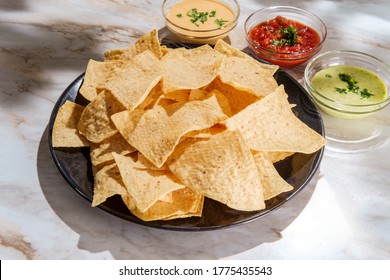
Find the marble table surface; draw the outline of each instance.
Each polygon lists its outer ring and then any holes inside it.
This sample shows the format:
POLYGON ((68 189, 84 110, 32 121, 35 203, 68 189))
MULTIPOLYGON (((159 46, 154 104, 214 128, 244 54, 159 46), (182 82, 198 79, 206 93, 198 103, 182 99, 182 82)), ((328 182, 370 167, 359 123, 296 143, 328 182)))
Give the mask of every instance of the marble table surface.
MULTIPOLYGON (((67 184, 55 166, 48 149, 47 126, 54 104, 65 88, 84 71, 89 58, 100 60, 105 50, 126 47, 143 34, 156 27, 162 35, 166 31, 161 11, 161 1, 147 0, 62 0, 21 0, 5 1, 0 1, 0 189, 0 259, 390 259, 390 106, 363 121, 341 121, 323 114, 327 135, 330 140, 318 172, 302 192, 276 211, 263 218, 247 224, 216 231, 198 232, 175 232, 149 228, 124 221, 90 205, 67 184)), ((328 37, 322 51, 337 49, 351 49, 372 54, 390 65, 390 2, 386 0, 282 1, 277 4, 296 6, 314 12, 324 20, 328 28, 328 37)), ((263 7, 275 5, 275 1, 261 0, 240 1, 241 14, 238 26, 229 35, 230 44, 238 48, 245 48, 243 24, 250 13, 263 7)), ((288 70, 301 83, 304 65, 288 70)))

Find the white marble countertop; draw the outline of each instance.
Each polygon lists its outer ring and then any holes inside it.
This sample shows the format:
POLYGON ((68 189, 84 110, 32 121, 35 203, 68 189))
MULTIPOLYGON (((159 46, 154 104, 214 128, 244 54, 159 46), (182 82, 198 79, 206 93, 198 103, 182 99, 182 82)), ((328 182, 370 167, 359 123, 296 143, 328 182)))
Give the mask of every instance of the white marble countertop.
MULTIPOLYGON (((281 208, 262 219, 243 225, 216 231, 200 232, 174 232, 149 228, 127 222, 95 208, 70 188, 55 166, 48 148, 46 127, 55 102, 66 87, 85 69, 88 58, 101 59, 104 50, 125 47, 153 28, 164 29, 164 23, 160 7, 162 1, 142 0, 66 0, 62 1, 46 0, 0 1, 0 159, 0 259, 390 259, 390 106, 362 122, 336 120, 324 115, 327 134, 342 132, 354 141, 336 149, 332 142, 326 150, 318 173, 304 190, 281 208)), ((328 28, 328 38, 322 51, 334 49, 350 49, 371 53, 390 65, 390 2, 386 0, 343 0, 325 1, 278 1, 278 4, 297 6, 314 12, 324 20, 328 28)), ((240 1, 242 11, 239 24, 230 35, 231 45, 245 49, 243 23, 248 15, 259 8, 274 5, 276 1, 266 0, 240 1)), ((303 66, 289 70, 301 82, 303 66)))

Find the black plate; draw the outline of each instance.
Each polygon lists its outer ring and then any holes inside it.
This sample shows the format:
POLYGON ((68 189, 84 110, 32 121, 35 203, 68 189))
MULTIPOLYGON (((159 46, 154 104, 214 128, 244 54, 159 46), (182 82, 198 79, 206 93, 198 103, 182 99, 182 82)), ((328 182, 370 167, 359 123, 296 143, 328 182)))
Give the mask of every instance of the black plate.
MULTIPOLYGON (((112 197, 98 207, 109 213, 125 220, 150 227, 173 230, 190 231, 199 231, 217 229, 249 222, 262 217, 276 209, 289 200, 307 185, 318 168, 323 154, 324 148, 313 154, 308 155, 300 154, 295 154, 280 162, 275 165, 281 176, 293 186, 293 190, 266 201, 266 208, 260 211, 246 212, 234 210, 216 201, 206 198, 202 217, 196 217, 162 221, 144 222, 131 214, 122 201, 120 196, 112 197)), ((85 101, 80 98, 78 91, 82 83, 84 75, 83 73, 69 85, 58 99, 51 114, 49 125, 49 147, 54 161, 60 172, 73 189, 91 203, 93 196, 93 182, 92 169, 89 153, 89 148, 54 149, 52 145, 52 128, 58 111, 61 105, 67 100, 86 105, 85 101)), ((290 102, 296 105, 293 109, 298 118, 320 134, 324 135, 323 121, 316 107, 304 88, 284 71, 278 71, 275 75, 277 82, 284 85, 290 102)))

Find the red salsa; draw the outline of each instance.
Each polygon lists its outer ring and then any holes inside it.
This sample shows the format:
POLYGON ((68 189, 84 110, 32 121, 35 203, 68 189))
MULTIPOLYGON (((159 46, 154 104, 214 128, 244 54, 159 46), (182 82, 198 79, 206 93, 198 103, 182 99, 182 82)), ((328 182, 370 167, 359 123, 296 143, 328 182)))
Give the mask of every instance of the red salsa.
POLYGON ((317 32, 311 28, 299 22, 291 20, 281 16, 277 16, 276 18, 260 23, 249 31, 249 37, 256 43, 254 47, 256 48, 256 44, 271 51, 285 53, 278 56, 281 58, 292 58, 299 57, 298 52, 307 52, 319 45, 320 41, 320 38, 317 32))

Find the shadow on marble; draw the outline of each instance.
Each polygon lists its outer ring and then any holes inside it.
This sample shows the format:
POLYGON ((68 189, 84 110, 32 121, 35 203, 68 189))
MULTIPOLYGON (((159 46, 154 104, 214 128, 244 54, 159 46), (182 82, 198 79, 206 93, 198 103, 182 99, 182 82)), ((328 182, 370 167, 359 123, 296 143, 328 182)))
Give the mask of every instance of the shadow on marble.
POLYGON ((97 208, 92 208, 88 202, 74 191, 63 178, 57 169, 51 157, 48 145, 48 134, 47 127, 41 138, 38 151, 37 162, 37 173, 42 190, 50 206, 62 221, 80 236, 78 245, 79 249, 86 250, 92 253, 99 253, 108 251, 114 259, 218 259, 232 256, 251 249, 265 243, 274 242, 282 238, 282 231, 292 223, 305 207, 313 194, 318 177, 313 178, 312 182, 296 196, 277 210, 260 219, 238 226, 214 231, 200 232, 179 232, 150 228, 125 221, 111 215, 97 208))

